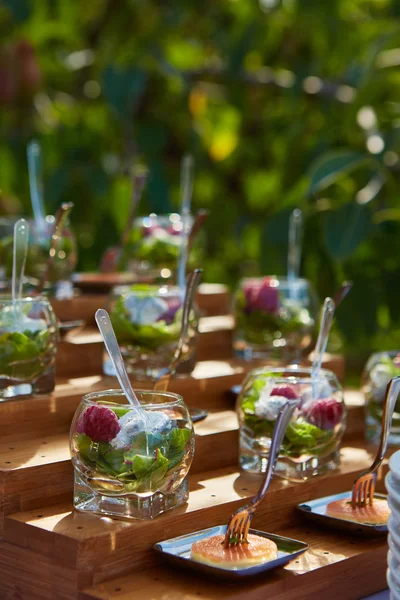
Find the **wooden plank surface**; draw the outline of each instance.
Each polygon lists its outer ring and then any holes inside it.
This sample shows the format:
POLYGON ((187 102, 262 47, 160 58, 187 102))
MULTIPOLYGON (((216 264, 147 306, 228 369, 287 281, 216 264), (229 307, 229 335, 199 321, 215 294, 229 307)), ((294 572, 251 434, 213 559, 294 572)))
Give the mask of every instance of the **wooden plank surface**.
MULTIPOLYGON (((220 524, 228 520, 231 513, 255 493, 260 483, 260 476, 240 473, 230 467, 225 469, 192 475, 190 479, 191 490, 188 504, 158 517, 152 522, 128 522, 71 511, 71 504, 67 503, 9 515, 4 518, 4 542, 47 556, 55 563, 70 568, 74 568, 78 587, 89 586, 131 571, 154 567, 158 562, 158 558, 151 550, 151 546, 157 541, 209 526, 220 524)), ((254 519, 253 527, 273 532, 297 525, 299 518, 293 506, 316 497, 350 489, 356 474, 370 463, 371 455, 359 445, 342 449, 342 465, 338 471, 306 482, 292 483, 276 478, 273 482, 266 501, 259 508, 254 519)), ((385 467, 380 476, 379 485, 381 490, 385 467)))
POLYGON ((386 579, 385 575, 387 547, 385 540, 365 540, 358 538, 350 538, 334 532, 323 532, 300 525, 279 532, 284 536, 305 541, 309 544, 309 550, 281 569, 266 573, 253 579, 228 583, 196 573, 162 565, 155 570, 132 574, 101 583, 80 593, 78 600, 166 600, 170 598, 176 600, 218 600, 222 598, 229 598, 233 600, 307 600, 324 598, 324 600, 358 600, 366 595, 376 592, 386 587, 386 579))

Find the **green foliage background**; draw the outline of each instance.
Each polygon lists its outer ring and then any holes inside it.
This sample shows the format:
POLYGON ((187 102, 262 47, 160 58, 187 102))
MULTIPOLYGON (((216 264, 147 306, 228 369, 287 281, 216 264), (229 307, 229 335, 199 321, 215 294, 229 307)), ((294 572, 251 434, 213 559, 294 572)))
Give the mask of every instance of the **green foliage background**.
MULTIPOLYGON (((400 346, 400 205, 399 201, 400 99, 400 1, 394 0, 180 0, 4 0, 0 8, 1 44, 3 48, 24 37, 35 49, 42 75, 42 83, 32 96, 1 107, 0 176, 2 212, 29 212, 29 199, 25 147, 30 137, 40 138, 44 154, 45 200, 50 213, 63 201, 72 200, 76 205, 72 219, 80 245, 80 270, 95 270, 104 249, 116 242, 124 224, 130 198, 130 172, 136 162, 149 166, 151 176, 140 211, 168 212, 179 205, 179 165, 184 152, 193 152, 196 164, 194 208, 209 208, 205 280, 234 283, 247 267, 267 273, 285 273, 288 217, 293 207, 300 206, 307 215, 302 273, 313 281, 321 298, 334 293, 343 279, 352 279, 355 286, 336 316, 341 334, 349 352, 400 346)), ((8 75, 3 59, 0 80, 8 75)))

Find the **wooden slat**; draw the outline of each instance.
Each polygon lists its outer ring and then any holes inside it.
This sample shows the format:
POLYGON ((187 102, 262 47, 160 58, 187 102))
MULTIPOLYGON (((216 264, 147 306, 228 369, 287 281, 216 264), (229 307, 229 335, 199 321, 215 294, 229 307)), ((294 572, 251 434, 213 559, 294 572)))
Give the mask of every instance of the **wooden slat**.
POLYGON ((293 528, 281 531, 281 535, 306 541, 310 547, 307 552, 281 569, 266 573, 256 578, 237 582, 233 585, 222 581, 172 567, 160 566, 155 570, 132 574, 101 583, 91 589, 83 591, 79 596, 79 600, 163 600, 170 597, 176 600, 218 600, 225 597, 234 600, 306 600, 324 598, 324 600, 358 600, 366 595, 376 592, 386 587, 386 579, 385 575, 387 547, 385 540, 376 540, 350 539, 342 535, 331 532, 322 532, 299 525, 293 528))
MULTIPOLYGON (((52 558, 55 563, 75 568, 78 587, 89 586, 131 571, 153 567, 159 558, 151 552, 151 547, 156 541, 226 522, 232 512, 257 491, 261 477, 248 474, 241 474, 229 468, 191 476, 191 491, 188 504, 163 515, 151 522, 125 522, 71 511, 71 504, 47 507, 6 516, 4 520, 4 541, 52 558)), ((293 509, 296 504, 324 495, 350 489, 356 474, 370 463, 371 455, 362 448, 354 446, 342 449, 342 465, 337 472, 301 483, 293 483, 275 478, 268 494, 268 500, 259 507, 253 523, 255 528, 275 532, 294 525, 298 522, 298 515, 293 509)), ((386 466, 380 475, 380 490, 386 466)))
MULTIPOLYGON (((104 346, 100 333, 97 328, 92 327, 67 334, 64 339, 60 342, 57 354, 56 372, 58 377, 75 377, 93 375, 102 373, 104 346)), ((233 317, 229 315, 223 315, 214 317, 204 317, 200 319, 197 355, 197 360, 226 360, 232 358, 233 317)))
MULTIPOLYGON (((1 404, 0 417, 0 437, 18 435, 22 437, 32 436, 32 434, 46 436, 50 433, 55 434, 69 429, 73 415, 84 394, 95 391, 113 388, 119 388, 116 378, 110 377, 103 377, 99 375, 72 379, 60 379, 53 394, 15 400, 10 400, 1 404)), ((244 366, 238 366, 235 361, 204 361, 197 364, 191 376, 182 376, 171 380, 170 390, 183 395, 185 402, 190 406, 199 406, 206 409, 228 409, 232 407, 232 402, 228 395, 229 389, 233 386, 241 383, 245 375, 244 366)), ((154 384, 150 381, 133 382, 135 389, 150 389, 154 384)))

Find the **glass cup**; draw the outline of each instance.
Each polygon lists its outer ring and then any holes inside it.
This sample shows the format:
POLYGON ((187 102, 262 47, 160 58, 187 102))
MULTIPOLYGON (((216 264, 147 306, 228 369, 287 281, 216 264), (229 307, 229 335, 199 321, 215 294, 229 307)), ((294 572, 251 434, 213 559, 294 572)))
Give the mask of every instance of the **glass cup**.
POLYGON ((184 223, 181 215, 174 213, 167 215, 157 215, 153 213, 148 216, 136 219, 128 242, 123 252, 120 262, 120 270, 134 272, 139 276, 148 276, 154 278, 169 279, 176 270, 182 245, 187 243, 187 231, 190 231, 193 224, 193 217, 189 215, 185 231, 184 223))
POLYGON ((188 473, 194 454, 194 429, 188 410, 181 396, 168 392, 135 390, 142 407, 140 411, 129 403, 121 390, 106 390, 85 395, 75 413, 70 430, 70 448, 75 477, 74 492, 74 505, 77 510, 130 519, 151 519, 162 513, 185 503, 188 498, 188 473))
MULTIPOLYGON (((46 226, 43 238, 40 237, 34 220, 29 220, 29 246, 25 270, 26 277, 32 279, 33 287, 40 281, 45 271, 48 259, 55 217, 49 214, 46 218, 46 226)), ((69 282, 77 263, 77 247, 75 237, 67 224, 63 231, 49 276, 50 289, 54 289, 60 282, 69 282)), ((0 218, 0 279, 5 283, 9 282, 12 271, 13 249, 13 229, 18 217, 0 218)))
MULTIPOLYGON (((392 378, 400 375, 400 351, 394 349, 393 351, 381 352, 372 354, 368 360, 364 369, 362 380, 362 390, 364 394, 365 402, 365 434, 368 442, 378 445, 380 440, 383 405, 387 385, 392 378)), ((388 441, 389 445, 400 446, 400 397, 398 398, 393 416, 388 441)))
POLYGON ((19 307, 14 307, 11 296, 0 295, 0 401, 21 396, 49 393, 54 390, 55 382, 55 362, 58 337, 57 322, 52 307, 44 297, 23 298, 19 307))
MULTIPOLYGON (((155 378, 171 363, 181 332, 183 293, 180 288, 164 285, 137 284, 130 287, 124 286, 114 288, 110 300, 110 317, 128 372, 138 378, 155 378)), ((195 365, 198 330, 198 315, 196 309, 192 309, 190 317, 186 340, 177 373, 190 373, 195 365)), ((108 375, 115 375, 114 369, 109 357, 105 353, 103 367, 104 373, 108 375)))
POLYGON ((339 454, 340 444, 345 430, 346 414, 342 390, 335 375, 331 371, 321 370, 319 378, 312 380, 311 369, 291 367, 283 368, 267 367, 251 371, 245 380, 237 402, 240 434, 239 451, 240 466, 243 470, 256 473, 265 472, 272 434, 279 411, 283 404, 291 399, 300 398, 300 403, 294 414, 285 434, 276 468, 274 473, 291 480, 304 480, 337 468, 340 461, 339 454))
POLYGON ((316 340, 318 309, 318 301, 310 283, 304 279, 298 279, 290 285, 286 278, 278 277, 265 277, 263 278, 246 278, 241 281, 234 300, 234 309, 236 320, 236 327, 234 339, 234 350, 237 356, 246 360, 271 358, 281 360, 286 364, 294 360, 299 360, 312 350, 316 340))

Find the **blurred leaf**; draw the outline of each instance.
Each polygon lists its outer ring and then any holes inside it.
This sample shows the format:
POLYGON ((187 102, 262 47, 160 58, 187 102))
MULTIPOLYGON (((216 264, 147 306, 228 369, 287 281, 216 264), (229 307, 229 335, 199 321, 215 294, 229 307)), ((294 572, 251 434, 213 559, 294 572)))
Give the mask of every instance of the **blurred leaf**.
POLYGON ((351 256, 358 246, 367 236, 371 230, 371 224, 368 211, 365 207, 355 203, 351 203, 345 205, 334 211, 327 211, 325 215, 324 226, 325 244, 330 254, 337 260, 343 260, 351 256))
POLYGON ((371 160, 369 156, 349 150, 342 149, 327 152, 318 158, 310 167, 308 174, 311 180, 308 194, 312 195, 323 189, 328 187, 344 175, 366 164, 371 160))
POLYGON ((3 0, 3 4, 10 10, 16 22, 23 22, 29 17, 31 10, 27 1, 28 0, 3 0))
POLYGON ((168 182, 166 176, 163 166, 160 162, 154 162, 150 164, 150 175, 147 187, 148 196, 151 212, 154 212, 158 214, 164 214, 172 211, 169 198, 168 182))
POLYGON ((108 103, 124 117, 132 115, 145 89, 147 78, 145 72, 137 68, 125 68, 109 66, 103 71, 103 78, 104 94, 108 103))
POLYGON ((122 233, 125 227, 128 216, 132 193, 132 182, 130 178, 121 176, 115 180, 110 190, 109 208, 113 221, 118 232, 120 235, 122 233))

